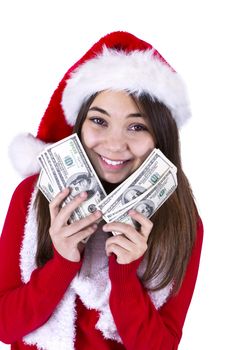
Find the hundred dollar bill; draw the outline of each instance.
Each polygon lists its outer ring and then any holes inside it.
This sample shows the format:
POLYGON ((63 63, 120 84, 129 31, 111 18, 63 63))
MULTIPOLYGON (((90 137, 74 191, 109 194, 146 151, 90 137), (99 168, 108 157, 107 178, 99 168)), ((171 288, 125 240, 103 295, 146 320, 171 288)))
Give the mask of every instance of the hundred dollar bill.
MULTIPOLYGON (((141 196, 140 195, 140 199, 136 203, 134 202, 131 208, 139 212, 146 217, 149 218, 155 213, 170 196, 175 190, 177 186, 177 182, 176 175, 173 171, 169 170, 167 173, 159 183, 153 186, 141 196)), ((105 217, 106 222, 111 222, 113 221, 120 222, 132 225, 136 228, 139 228, 139 224, 128 215, 128 211, 111 220, 105 217)), ((113 232, 114 235, 119 234, 119 232, 113 232)))
POLYGON ((120 191, 113 194, 108 195, 109 198, 105 198, 99 203, 97 207, 102 211, 104 215, 110 214, 112 215, 129 207, 131 202, 155 184, 156 184, 170 168, 175 174, 177 170, 174 164, 171 163, 160 150, 154 149, 149 156, 143 163, 140 167, 131 177, 127 179, 121 187, 120 191))
MULTIPOLYGON (((42 169, 39 177, 38 186, 44 194, 46 198, 50 201, 52 200, 51 196, 48 196, 48 193, 51 192, 51 188, 53 189, 54 193, 59 193, 63 188, 59 178, 54 167, 46 153, 42 153, 38 158, 39 161, 41 165, 42 169), (40 183, 44 180, 45 181, 47 181, 48 185, 47 191, 45 185, 40 183)), ((79 218, 78 217, 77 213, 73 212, 69 220, 70 223, 75 221, 79 218)), ((70 202, 71 200, 68 196, 61 205, 63 206, 70 202)))
POLYGON ((58 188, 60 192, 63 188, 59 178, 56 172, 56 170, 54 166, 48 156, 46 152, 44 150, 43 154, 42 152, 38 158, 39 162, 40 163, 42 168, 46 173, 51 182, 51 185, 58 188))
POLYGON ((76 134, 74 134, 52 145, 45 149, 40 156, 50 172, 60 191, 67 187, 69 187, 71 191, 66 200, 68 202, 81 192, 86 191, 88 195, 87 199, 80 207, 75 210, 76 220, 86 216, 90 213, 96 211, 96 205, 107 195, 94 169, 87 156, 83 147, 76 134))
MULTIPOLYGON (((47 166, 42 158, 42 156, 40 156, 39 155, 38 160, 41 166, 42 171, 40 172, 44 173, 43 172, 47 175, 47 177, 50 181, 51 185, 53 182, 53 178, 52 178, 48 168, 47 167, 47 166)), ((41 174, 42 175, 44 176, 45 175, 41 174)))
MULTIPOLYGON (((58 187, 55 182, 51 181, 46 172, 43 168, 42 168, 40 172, 39 177, 37 182, 37 186, 47 199, 50 203, 60 191, 58 187)), ((76 214, 77 213, 73 212, 68 220, 70 224, 71 223, 75 222, 78 219, 76 214)), ((65 201, 62 203, 62 207, 65 206, 66 203, 67 205, 67 201, 65 201)), ((87 239, 86 240, 82 240, 85 244, 87 239)))
POLYGON ((56 195, 60 192, 58 187, 55 186, 55 185, 48 176, 45 170, 43 169, 42 169, 39 175, 38 181, 37 182, 37 186, 41 191, 50 203, 53 200, 56 195))
POLYGON ((103 217, 107 222, 111 222, 118 218, 120 216, 127 212, 134 207, 134 206, 148 195, 148 193, 152 193, 154 191, 159 191, 159 190, 166 182, 166 186, 172 186, 173 189, 173 182, 175 185, 175 189, 177 186, 177 179, 176 172, 174 172, 174 169, 168 169, 167 171, 160 180, 154 185, 149 188, 140 195, 128 203, 128 204, 129 205, 120 207, 118 211, 111 212, 105 213, 103 217), (171 179, 169 183, 167 183, 167 178, 171 179), (172 178, 171 176, 172 173, 172 178))

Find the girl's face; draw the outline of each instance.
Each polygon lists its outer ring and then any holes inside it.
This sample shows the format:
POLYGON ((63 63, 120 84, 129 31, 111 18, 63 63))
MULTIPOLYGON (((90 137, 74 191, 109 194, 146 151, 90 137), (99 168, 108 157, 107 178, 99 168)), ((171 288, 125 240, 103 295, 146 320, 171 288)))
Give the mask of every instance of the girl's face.
POLYGON ((132 98, 126 93, 122 91, 104 91, 99 93, 92 103, 89 109, 81 131, 81 139, 86 152, 96 171, 99 177, 103 180, 110 183, 115 184, 123 181, 140 166, 155 146, 155 141, 152 133, 152 129, 147 116, 143 115, 140 111, 132 98))

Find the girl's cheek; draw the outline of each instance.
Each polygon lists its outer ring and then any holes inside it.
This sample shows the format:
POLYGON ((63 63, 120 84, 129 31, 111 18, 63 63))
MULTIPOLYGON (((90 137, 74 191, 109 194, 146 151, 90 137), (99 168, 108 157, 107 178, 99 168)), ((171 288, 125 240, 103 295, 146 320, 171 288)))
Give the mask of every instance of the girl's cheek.
POLYGON ((153 139, 151 138, 147 139, 145 138, 141 138, 143 139, 131 143, 131 152, 135 155, 139 157, 147 157, 151 151, 155 148, 155 143, 153 139))
POLYGON ((81 140, 83 144, 90 148, 94 147, 98 142, 100 138, 100 134, 99 134, 94 130, 89 129, 91 128, 87 128, 83 127, 81 134, 81 140))

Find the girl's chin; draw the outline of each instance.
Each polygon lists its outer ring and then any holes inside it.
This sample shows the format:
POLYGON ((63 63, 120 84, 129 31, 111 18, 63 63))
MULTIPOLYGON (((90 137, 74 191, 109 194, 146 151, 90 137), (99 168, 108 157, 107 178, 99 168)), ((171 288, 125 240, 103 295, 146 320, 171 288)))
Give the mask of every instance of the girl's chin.
POLYGON ((106 174, 106 172, 103 176, 102 173, 99 177, 102 183, 104 180, 104 182, 113 184, 117 185, 121 183, 127 179, 127 178, 132 174, 128 172, 124 174, 106 174))
POLYGON ((130 170, 128 169, 124 171, 113 172, 111 171, 103 171, 103 169, 96 169, 96 171, 102 183, 104 182, 109 183, 114 185, 115 183, 115 186, 121 183, 130 176, 132 172, 128 171, 130 170))

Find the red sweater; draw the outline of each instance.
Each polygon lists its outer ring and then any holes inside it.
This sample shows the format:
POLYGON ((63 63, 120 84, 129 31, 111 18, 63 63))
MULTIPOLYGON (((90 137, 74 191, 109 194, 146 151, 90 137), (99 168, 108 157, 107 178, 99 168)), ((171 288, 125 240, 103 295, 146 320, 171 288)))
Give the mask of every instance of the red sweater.
MULTIPOLYGON (((100 331, 95 329, 95 325, 98 320, 98 311, 85 308, 78 296, 76 300, 78 315, 76 327, 76 334, 75 349, 84 350, 102 349, 129 350, 173 350, 177 349, 182 333, 182 329, 194 289, 198 271, 203 235, 203 226, 199 220, 196 241, 184 280, 178 294, 172 297, 158 310, 154 307, 151 300, 136 274, 138 261, 125 265, 118 264, 113 256, 109 261, 109 276, 111 281, 110 308, 116 325, 124 345, 118 343, 112 340, 105 339, 100 331)), ((0 241, 0 340, 11 345, 11 349, 18 350, 25 349, 38 349, 34 346, 27 345, 21 340, 24 336, 39 327, 47 321, 61 300, 68 286, 81 267, 82 263, 71 262, 65 259, 55 252, 54 257, 41 268, 37 268, 32 274, 29 282, 25 285, 21 280, 19 261, 19 257, 28 205, 36 178, 33 176, 24 180, 17 188, 12 197, 0 241)))

